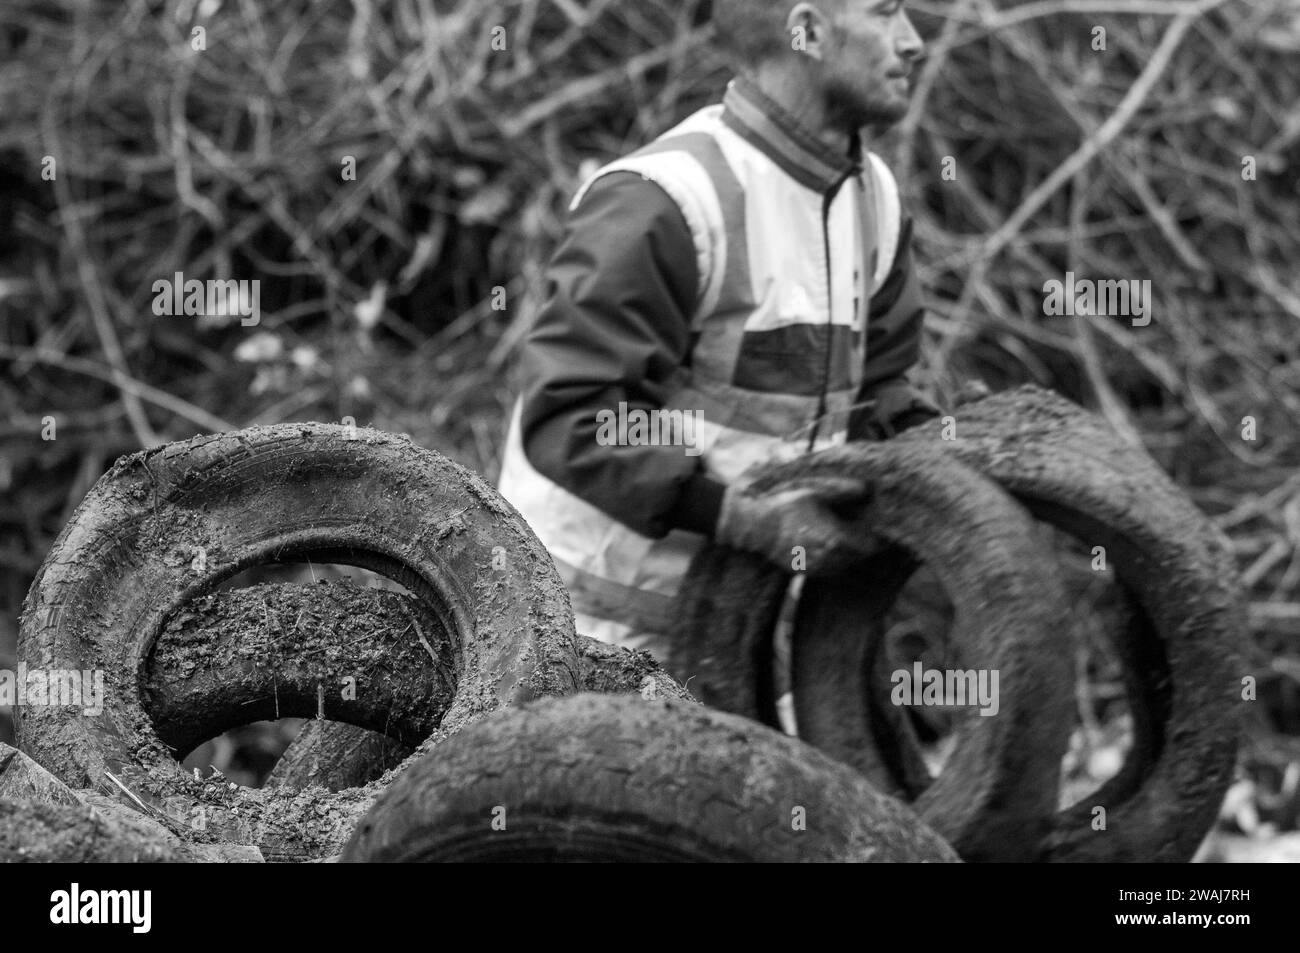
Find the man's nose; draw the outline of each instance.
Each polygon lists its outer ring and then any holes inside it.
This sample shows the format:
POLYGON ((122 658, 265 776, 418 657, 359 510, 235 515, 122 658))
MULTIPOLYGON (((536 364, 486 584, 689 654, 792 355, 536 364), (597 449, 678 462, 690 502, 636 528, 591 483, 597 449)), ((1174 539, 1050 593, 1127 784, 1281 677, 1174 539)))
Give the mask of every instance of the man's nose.
POLYGON ((902 18, 901 32, 896 42, 896 54, 902 59, 909 61, 916 61, 922 59, 925 54, 925 44, 908 17, 904 14, 902 18))

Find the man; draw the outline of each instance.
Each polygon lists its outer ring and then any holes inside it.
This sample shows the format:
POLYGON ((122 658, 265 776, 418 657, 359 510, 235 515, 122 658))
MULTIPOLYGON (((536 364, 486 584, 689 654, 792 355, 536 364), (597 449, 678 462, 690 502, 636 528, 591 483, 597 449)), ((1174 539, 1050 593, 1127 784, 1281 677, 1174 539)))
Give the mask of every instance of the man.
POLYGON ((862 145, 862 129, 897 122, 907 110, 909 73, 924 47, 898 0, 715 0, 716 38, 740 69, 720 104, 701 110, 647 146, 598 170, 574 196, 566 236, 549 266, 547 302, 523 349, 523 392, 511 421, 500 486, 547 546, 570 590, 579 632, 671 659, 675 597, 692 555, 709 539, 762 554, 782 568, 829 574, 841 571, 872 549, 868 531, 836 508, 863 496, 863 486, 825 479, 780 492, 755 493, 744 475, 757 463, 788 458, 850 439, 887 437, 938 413, 903 377, 918 358, 922 313, 910 253, 911 224, 901 220, 896 184, 883 162, 862 145), (611 417, 635 412, 696 426, 675 429, 676 443, 609 439, 611 417))

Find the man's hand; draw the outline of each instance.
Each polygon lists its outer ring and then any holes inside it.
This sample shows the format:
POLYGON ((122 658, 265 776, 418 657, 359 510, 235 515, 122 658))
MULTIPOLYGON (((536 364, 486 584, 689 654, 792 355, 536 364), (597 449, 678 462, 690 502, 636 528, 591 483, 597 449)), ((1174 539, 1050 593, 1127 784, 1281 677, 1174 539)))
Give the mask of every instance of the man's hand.
POLYGON ((755 491, 745 482, 727 487, 714 538, 723 545, 758 553, 786 571, 797 568, 795 547, 802 547, 809 576, 833 575, 844 572, 882 548, 881 541, 872 535, 861 514, 872 497, 869 488, 861 482, 845 478, 810 477, 793 486, 788 484, 779 490, 755 491))

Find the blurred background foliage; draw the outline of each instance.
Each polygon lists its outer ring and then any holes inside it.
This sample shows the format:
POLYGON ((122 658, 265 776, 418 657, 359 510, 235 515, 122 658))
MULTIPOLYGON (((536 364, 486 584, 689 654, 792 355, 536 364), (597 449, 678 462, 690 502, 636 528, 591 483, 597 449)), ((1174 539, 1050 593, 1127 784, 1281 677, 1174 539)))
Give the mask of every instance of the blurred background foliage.
MULTIPOLYGON (((708 0, 7 0, 0 11, 0 668, 13 666, 18 606, 52 541, 92 483, 120 453, 205 431, 300 419, 343 420, 404 433, 494 478, 514 352, 544 293, 543 266, 562 229, 564 206, 585 174, 718 98, 731 72, 709 47, 708 0), (153 282, 179 272, 187 278, 261 280, 261 322, 153 315, 153 282)), ((942 399, 973 377, 997 389, 1032 380, 1097 409, 1162 463, 1232 538, 1249 594, 1252 645, 1261 694, 1238 784, 1225 807, 1223 855, 1294 836, 1300 797, 1300 290, 1300 7, 1292 0, 919 0, 908 5, 929 46, 910 116, 873 146, 893 163, 917 223, 918 259, 931 296, 924 375, 942 399), (1150 327, 1102 316, 1044 317, 1043 284, 1071 270, 1081 277, 1151 280, 1156 304, 1150 327), (1245 418, 1254 419, 1257 439, 1242 439, 1245 418)))

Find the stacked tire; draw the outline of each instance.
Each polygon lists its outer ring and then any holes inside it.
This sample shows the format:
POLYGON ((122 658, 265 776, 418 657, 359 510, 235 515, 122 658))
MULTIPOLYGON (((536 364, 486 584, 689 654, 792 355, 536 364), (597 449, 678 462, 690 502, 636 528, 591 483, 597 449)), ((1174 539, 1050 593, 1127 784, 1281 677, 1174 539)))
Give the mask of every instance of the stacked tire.
POLYGON ((775 637, 791 577, 754 556, 709 546, 696 558, 681 596, 680 653, 665 662, 579 636, 556 567, 518 514, 473 473, 396 435, 316 424, 267 427, 176 443, 121 459, 89 492, 43 564, 24 607, 18 655, 28 668, 101 670, 108 685, 102 715, 54 705, 19 710, 19 753, 0 750, 0 859, 390 861, 721 861, 1188 860, 1213 818, 1235 761, 1242 618, 1224 540, 1152 461, 1071 403, 1029 387, 964 406, 952 419, 884 443, 842 447, 769 468, 757 478, 760 489, 827 475, 856 479, 872 489, 864 518, 889 546, 842 578, 805 581, 794 618, 789 676, 799 740, 778 731, 775 637), (1061 533, 1111 559, 1123 603, 1109 641, 1123 668, 1133 738, 1120 771, 1083 801, 1062 808, 1058 782, 1071 725, 1074 625, 1056 559, 1061 533), (941 581, 952 607, 944 664, 999 676, 1002 691, 985 715, 955 720, 946 760, 935 770, 913 717, 893 695, 887 620, 920 565, 941 581), (185 774, 178 761, 205 740, 255 719, 312 718, 260 790, 185 774), (387 575, 405 592, 346 584, 225 586, 250 566, 300 560, 352 565, 387 575))
POLYGON ((350 862, 956 862, 956 853, 905 805, 878 792, 862 775, 800 742, 749 720, 678 700, 589 693, 501 712, 459 733, 390 786, 359 825, 342 858, 350 862))
POLYGON ((648 656, 575 636, 566 594, 553 564, 523 521, 487 484, 449 461, 392 435, 317 424, 262 428, 179 443, 123 458, 90 490, 42 566, 24 607, 18 652, 28 667, 103 671, 107 685, 102 715, 56 706, 23 708, 17 725, 23 769, 45 786, 21 801, 0 800, 0 860, 320 860, 334 858, 351 838, 350 858, 392 859, 393 836, 413 845, 412 859, 731 859, 955 860, 952 851, 908 809, 813 749, 751 722, 704 710, 648 656), (265 787, 255 790, 182 772, 178 761, 206 739, 251 721, 288 716, 316 718, 265 787), (378 572, 405 586, 405 593, 344 584, 221 586, 251 566, 299 561, 348 564, 378 572), (479 797, 506 798, 510 832, 476 845, 469 806, 479 797), (513 790, 491 794, 473 783, 513 764, 513 790), (451 840, 394 834, 406 824, 449 833, 451 840), (420 821, 450 791, 460 792, 448 815, 420 821), (560 706, 536 700, 583 692, 560 706))
MULTIPOLYGON (((107 687, 103 714, 89 717, 76 708, 48 706, 19 709, 18 745, 72 789, 118 788, 133 803, 196 838, 257 846, 271 859, 312 860, 336 855, 378 792, 377 784, 334 792, 244 788, 195 778, 180 770, 178 759, 201 741, 258 718, 323 715, 386 731, 425 752, 444 736, 505 705, 577 691, 579 663, 568 598, 552 562, 523 521, 477 475, 399 436, 330 425, 306 424, 259 428, 172 444, 123 458, 95 485, 58 538, 28 594, 20 631, 19 656, 29 668, 102 670, 107 687), (254 565, 303 559, 372 569, 402 584, 414 598, 380 604, 378 613, 398 615, 427 654, 403 685, 419 685, 415 704, 408 703, 387 677, 370 680, 369 667, 387 665, 391 647, 372 642, 359 648, 346 624, 296 632, 293 649, 264 666, 240 651, 239 640, 255 632, 228 615, 227 640, 193 640, 193 606, 229 578, 254 565), (167 669, 168 651, 158 652, 166 634, 191 649, 184 668, 167 669), (344 669, 356 682, 348 698, 337 689, 344 669)), ((322 602, 322 595, 281 592, 278 597, 307 607, 322 602)))
MULTIPOLYGON (((777 486, 816 474, 861 478, 876 490, 869 517, 878 534, 898 547, 844 578, 805 583, 792 639, 791 687, 799 736, 864 772, 879 787, 907 800, 969 860, 1106 861, 1187 861, 1212 824, 1232 776, 1240 727, 1244 619, 1228 544, 1207 519, 1145 453, 1124 443, 1098 419, 1052 393, 1028 386, 964 406, 950 419, 905 433, 891 442, 838 448, 768 469, 759 485, 777 486), (1121 770, 1082 802, 1058 808, 1058 776, 1069 718, 1073 615, 1062 591, 1041 524, 1062 532, 1112 562, 1127 608, 1109 635, 1123 666, 1133 739, 1121 770), (956 738, 956 753, 936 776, 927 771, 905 717, 891 700, 882 621, 921 562, 938 574, 955 608, 955 640, 982 667, 1001 672, 1004 690, 997 727, 969 718, 956 738)), ((669 667, 708 703, 777 725, 772 673, 773 635, 788 581, 782 573, 744 554, 714 546, 698 555, 683 593, 686 652, 669 667)))

